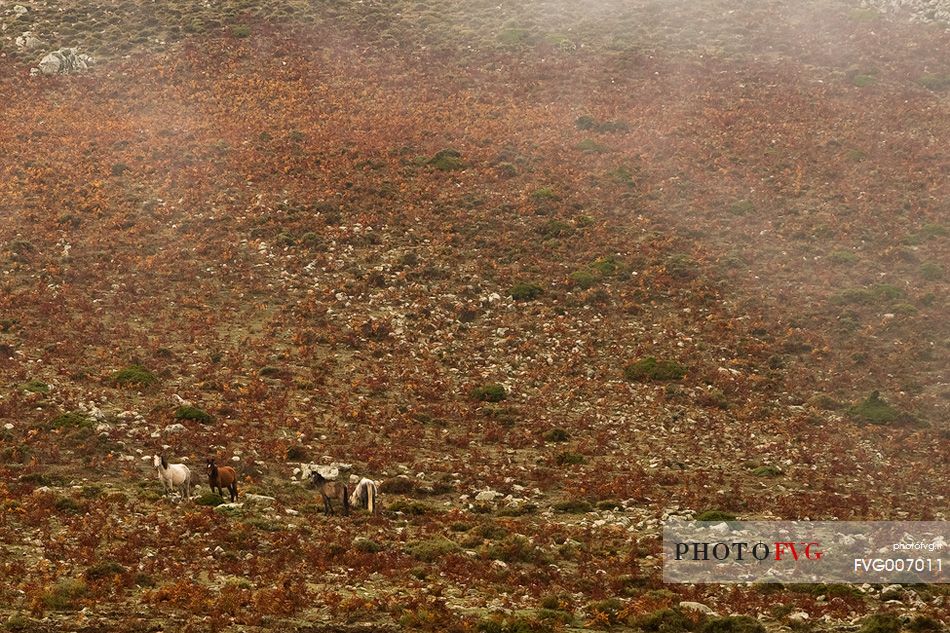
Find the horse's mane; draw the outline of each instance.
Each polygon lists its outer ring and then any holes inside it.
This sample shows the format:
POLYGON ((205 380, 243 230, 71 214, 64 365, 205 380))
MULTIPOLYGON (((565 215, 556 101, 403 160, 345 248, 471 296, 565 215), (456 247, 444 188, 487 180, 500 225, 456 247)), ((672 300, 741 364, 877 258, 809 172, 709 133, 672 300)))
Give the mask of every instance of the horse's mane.
POLYGON ((163 453, 160 457, 161 463, 162 468, 167 470, 169 466, 168 465, 167 459, 165 455, 163 453))

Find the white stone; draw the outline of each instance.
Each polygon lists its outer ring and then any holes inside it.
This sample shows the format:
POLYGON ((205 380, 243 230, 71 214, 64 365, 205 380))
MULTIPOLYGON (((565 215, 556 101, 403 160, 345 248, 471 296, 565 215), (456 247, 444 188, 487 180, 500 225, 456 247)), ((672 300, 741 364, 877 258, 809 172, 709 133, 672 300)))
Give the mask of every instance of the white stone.
POLYGON ((705 615, 714 617, 718 615, 713 609, 702 603, 689 601, 679 601, 679 607, 683 609, 698 612, 705 615))

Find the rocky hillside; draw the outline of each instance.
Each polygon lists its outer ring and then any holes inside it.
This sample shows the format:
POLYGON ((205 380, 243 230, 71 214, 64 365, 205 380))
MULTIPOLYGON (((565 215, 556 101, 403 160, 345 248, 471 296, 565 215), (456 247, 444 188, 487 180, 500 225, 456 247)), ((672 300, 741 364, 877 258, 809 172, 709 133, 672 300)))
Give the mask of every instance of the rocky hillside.
POLYGON ((743 518, 946 520, 948 485, 947 281, 950 34, 942 25, 835 2, 448 2, 0 2, 0 263, 0 504, 0 605, 10 630, 548 631, 569 628, 684 631, 939 630, 950 609, 943 587, 663 585, 658 536, 663 519, 717 511, 743 518), (383 514, 323 517, 321 500, 300 481, 300 465, 315 462, 381 481, 383 514), (240 505, 224 505, 202 485, 193 504, 164 498, 150 460, 160 451, 192 468, 201 484, 209 454, 239 471, 240 505), (49 52, 66 48, 95 61, 77 72, 30 73, 49 52))

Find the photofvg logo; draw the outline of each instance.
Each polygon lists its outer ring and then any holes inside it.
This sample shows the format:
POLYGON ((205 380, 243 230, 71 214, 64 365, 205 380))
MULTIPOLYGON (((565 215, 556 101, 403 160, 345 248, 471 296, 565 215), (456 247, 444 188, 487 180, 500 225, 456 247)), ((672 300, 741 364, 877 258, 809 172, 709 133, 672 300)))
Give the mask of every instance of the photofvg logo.
POLYGON ((947 522, 821 522, 669 521, 664 527, 664 581, 674 583, 728 583, 751 582, 812 583, 940 583, 948 581, 944 569, 949 535, 947 522))
POLYGON ((746 541, 728 542, 718 541, 712 542, 708 541, 700 542, 699 541, 677 543, 675 549, 676 560, 710 561, 708 560, 725 561, 731 559, 742 561, 750 558, 759 561, 772 560, 779 561, 790 559, 797 562, 801 557, 807 560, 821 560, 820 542, 777 541, 770 543, 760 541, 753 543, 746 541))

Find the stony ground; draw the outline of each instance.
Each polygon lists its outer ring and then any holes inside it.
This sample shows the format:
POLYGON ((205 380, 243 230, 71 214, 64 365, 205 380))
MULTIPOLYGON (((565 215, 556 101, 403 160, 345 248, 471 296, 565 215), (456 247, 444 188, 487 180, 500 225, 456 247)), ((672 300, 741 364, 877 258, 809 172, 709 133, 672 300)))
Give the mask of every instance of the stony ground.
POLYGON ((943 23, 843 3, 715 2, 174 2, 149 2, 0 2, 0 390, 0 574, 0 607, 10 630, 527 630, 628 628, 713 633, 757 628, 749 620, 721 620, 677 605, 696 601, 723 616, 748 616, 771 630, 940 630, 950 607, 943 587, 795 586, 780 588, 663 585, 657 533, 664 519, 718 509, 744 518, 947 519, 947 245, 950 36, 943 23), (301 462, 334 463, 382 481, 384 513, 328 518, 294 473, 301 462), (160 450, 198 472, 210 453, 238 469, 244 506, 215 508, 205 485, 192 505, 163 499, 149 457, 160 450), (68 46, 97 58, 91 71, 63 76, 30 76, 46 52, 68 46))

